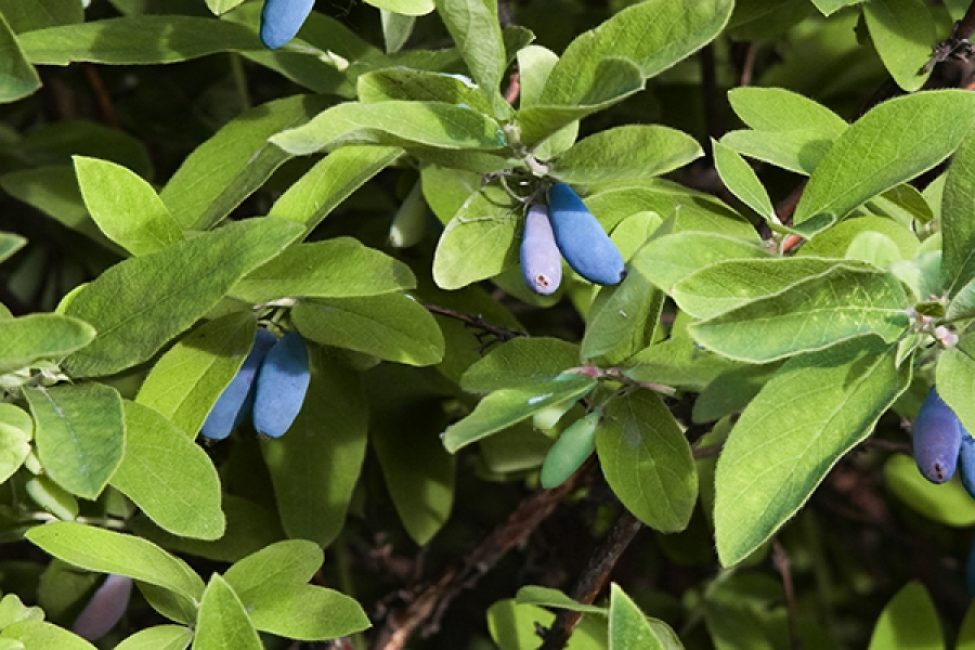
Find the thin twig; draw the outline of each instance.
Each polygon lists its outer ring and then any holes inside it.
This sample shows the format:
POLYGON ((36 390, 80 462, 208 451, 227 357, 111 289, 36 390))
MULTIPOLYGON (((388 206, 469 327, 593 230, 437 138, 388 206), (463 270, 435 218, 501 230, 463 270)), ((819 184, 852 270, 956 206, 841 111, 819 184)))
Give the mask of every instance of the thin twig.
POLYGON ((96 67, 90 63, 83 63, 81 66, 87 82, 93 93, 99 108, 103 121, 109 126, 117 129, 121 128, 114 106, 109 93, 96 67))
POLYGON ((788 554, 783 545, 775 538, 772 547, 772 561, 775 568, 781 577, 787 608, 787 615, 791 650, 801 650, 802 644, 798 626, 798 610, 791 570, 791 565, 788 554))
POLYGON ((523 336, 527 336, 527 333, 510 329, 506 327, 490 323, 479 314, 470 314, 435 304, 427 303, 423 305, 430 313, 454 319, 462 322, 469 327, 473 329, 479 330, 494 337, 500 341, 508 341, 514 338, 523 336))
POLYGON ((739 82, 740 86, 749 86, 753 83, 755 65, 759 46, 754 41, 747 44, 739 82))
POLYGON ((450 604, 464 590, 472 586, 495 566, 511 549, 524 543, 543 521, 554 512, 559 502, 581 482, 594 463, 591 459, 562 485, 555 489, 536 492, 522 500, 505 522, 497 527, 458 562, 450 567, 437 579, 413 589, 405 599, 407 603, 404 607, 389 614, 371 646, 376 650, 402 650, 412 635, 429 621, 426 630, 432 633, 450 604))
MULTIPOLYGON (((592 555, 572 594, 573 599, 584 604, 592 604, 608 583, 612 572, 624 552, 642 528, 642 523, 625 510, 607 536, 592 555)), ((580 612, 564 610, 557 615, 550 628, 542 633, 543 643, 539 650, 562 650, 582 616, 580 612)))

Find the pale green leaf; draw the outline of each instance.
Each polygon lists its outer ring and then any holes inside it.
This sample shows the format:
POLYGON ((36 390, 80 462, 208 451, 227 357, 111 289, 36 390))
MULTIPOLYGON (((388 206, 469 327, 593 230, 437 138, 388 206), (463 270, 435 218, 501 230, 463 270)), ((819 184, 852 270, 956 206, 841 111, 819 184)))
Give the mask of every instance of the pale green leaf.
POLYGON ((698 484, 695 466, 690 447, 678 423, 656 395, 647 391, 639 391, 611 401, 596 434, 596 448, 602 470, 607 482, 626 508, 649 527, 664 532, 682 531, 688 524, 697 500, 698 484))
POLYGON ((141 630, 119 643, 114 650, 185 650, 191 643, 193 636, 193 631, 186 627, 178 625, 158 625, 141 630))
POLYGON ((125 402, 126 441, 123 459, 110 484, 127 496, 151 519, 162 528, 176 535, 207 540, 219 539, 225 532, 226 523, 221 507, 220 481, 216 469, 206 453, 179 429, 164 417, 150 408, 134 402, 125 402))
POLYGON ((910 302, 903 286, 894 276, 858 266, 842 265, 785 288, 778 293, 749 302, 741 306, 690 326, 689 330, 695 341, 709 350, 730 358, 751 363, 765 363, 803 352, 824 349, 850 339, 868 336, 877 336, 891 343, 907 330, 909 319, 907 312, 910 302))
POLYGON ((863 15, 872 41, 885 66, 893 78, 902 89, 911 92, 920 89, 931 74, 926 64, 932 55, 932 49, 939 39, 937 24, 927 4, 922 0, 872 0, 864 4, 863 15))
POLYGON ((286 540, 266 547, 236 562, 224 574, 224 578, 247 608, 252 608, 258 600, 281 589, 292 589, 307 584, 321 567, 323 562, 323 553, 317 544, 306 540, 286 540))
POLYGON ((555 377, 565 370, 579 366, 579 349, 576 344, 559 339, 543 337, 519 337, 494 347, 484 356, 470 366, 461 378, 460 385, 465 391, 473 393, 488 393, 495 390, 514 387, 525 384, 529 385, 555 377))
POLYGON ((203 594, 196 623, 195 633, 192 646, 193 650, 263 650, 263 645, 246 609, 231 587, 218 575, 214 573, 203 594))
POLYGON ((633 258, 630 265, 633 272, 643 275, 651 282, 666 293, 671 293, 675 285, 684 278, 713 263, 731 259, 767 258, 771 254, 758 243, 707 232, 686 231, 657 237, 644 246, 633 258))
POLYGON ((611 587, 611 597, 609 613, 609 650, 627 650, 631 648, 639 648, 649 650, 665 650, 665 646, 657 636, 646 617, 635 603, 615 582, 611 587))
POLYGON ((183 239, 181 228, 150 184, 123 166, 107 161, 79 156, 73 158, 80 189, 86 206, 91 217, 107 237, 135 255, 142 255, 154 252, 183 239))
POLYGON ((67 314, 89 321, 99 333, 94 341, 82 350, 71 355, 64 364, 73 376, 107 375, 145 361, 167 342, 207 313, 241 277, 275 256, 301 233, 301 227, 283 219, 252 219, 233 224, 179 243, 153 254, 127 260, 107 270, 76 296, 67 308, 67 314))
POLYGON ((944 650, 945 642, 937 610, 924 586, 918 582, 910 582, 902 588, 886 606, 877 621, 867 650, 886 650, 890 648, 909 648, 913 650, 944 650))
POLYGON ((95 338, 96 332, 90 325, 82 320, 58 314, 34 313, 25 316, 0 320, 0 373, 21 369, 41 360, 59 361, 69 354, 85 347, 95 338))
POLYGON ((8 403, 0 403, 0 484, 4 483, 24 462, 31 450, 30 443, 33 436, 34 423, 29 414, 16 405, 8 403))
POLYGON ((903 453, 891 455, 883 467, 884 480, 887 487, 894 496, 912 510, 926 519, 947 527, 968 528, 975 524, 975 503, 964 487, 957 472, 947 483, 933 484, 922 476, 913 457, 903 453))
POLYGON ((16 101, 32 94, 42 85, 37 72, 25 57, 22 43, 18 44, 18 39, 14 34, 4 14, 0 11, 0 104, 16 101))
POLYGON ((35 440, 40 461, 49 477, 71 493, 93 500, 99 495, 121 462, 125 441, 125 427, 120 396, 113 387, 97 383, 83 383, 46 388, 40 387, 23 389, 35 422, 35 440))
POLYGON ((840 458, 870 434, 879 418, 911 383, 911 364, 895 365, 896 348, 874 339, 863 339, 791 359, 779 370, 744 411, 725 443, 716 468, 715 530, 718 554, 722 565, 729 566, 743 560, 774 534, 806 501, 831 468, 840 458))

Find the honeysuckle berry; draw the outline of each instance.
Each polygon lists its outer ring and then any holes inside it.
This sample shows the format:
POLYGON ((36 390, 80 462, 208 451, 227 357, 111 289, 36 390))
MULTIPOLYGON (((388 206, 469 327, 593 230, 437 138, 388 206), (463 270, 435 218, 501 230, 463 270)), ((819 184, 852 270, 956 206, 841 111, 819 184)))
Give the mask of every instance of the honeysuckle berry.
POLYGON ((254 427, 258 433, 273 438, 278 438, 284 435, 298 416, 310 383, 309 357, 307 347, 302 337, 296 332, 290 332, 281 338, 271 349, 266 356, 257 376, 253 410, 254 427))
POLYGON ((258 371, 266 355, 277 339, 272 333, 264 329, 258 329, 251 349, 237 374, 221 394, 208 415, 200 432, 203 437, 212 440, 224 440, 240 424, 247 415, 254 395, 254 381, 258 371))
POLYGON ((548 215, 548 208, 540 203, 531 207, 526 216, 520 250, 520 260, 523 277, 526 284, 531 290, 540 295, 549 295, 555 292, 561 283, 562 269, 561 256, 548 215))
POLYGON ((962 442, 963 427, 957 416, 938 394, 935 388, 931 388, 913 425, 913 450, 916 463, 922 475, 933 483, 942 483, 948 481, 955 474, 962 442))
POLYGON ((600 413, 594 411, 569 425, 560 435, 553 446, 549 450, 542 465, 540 480, 543 487, 549 489, 557 487, 566 481, 589 457, 595 449, 595 436, 600 418, 600 413))
POLYGON ((604 285, 615 285, 622 281, 625 274, 625 265, 622 255, 596 218, 588 209, 573 189, 564 183, 555 183, 548 191, 549 216, 559 250, 571 268, 582 277, 594 283, 604 285))
POLYGON ((270 49, 277 49, 282 47, 294 38, 311 12, 314 5, 314 0, 266 0, 262 10, 260 30, 260 39, 265 46, 270 49))

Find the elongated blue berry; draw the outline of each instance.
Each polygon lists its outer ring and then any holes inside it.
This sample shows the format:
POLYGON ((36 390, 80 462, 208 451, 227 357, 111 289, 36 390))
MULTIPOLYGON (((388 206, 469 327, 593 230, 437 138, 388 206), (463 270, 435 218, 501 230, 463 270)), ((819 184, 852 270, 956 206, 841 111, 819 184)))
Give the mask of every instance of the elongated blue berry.
POLYGON ((934 387, 928 394, 913 425, 913 450, 916 463, 922 475, 933 483, 942 483, 949 480, 954 475, 958 461, 962 440, 963 428, 959 419, 938 394, 934 387))
POLYGON ((540 480, 542 487, 549 489, 557 487, 566 481, 586 460, 595 451, 595 439, 597 428, 600 418, 600 414, 594 411, 573 423, 564 430, 546 455, 541 471, 540 480))
POLYGON ((563 183, 557 183, 548 190, 549 216, 559 250, 569 265, 581 276, 594 283, 604 285, 617 285, 624 277, 624 259, 599 222, 592 214, 572 188, 563 183))
POLYGON ((253 411, 253 420, 256 432, 274 438, 279 438, 288 430, 300 411, 310 382, 309 359, 306 345, 302 337, 297 332, 290 332, 280 339, 271 349, 265 358, 257 377, 253 411))
POLYGON ((975 499, 975 440, 963 425, 962 428, 962 442, 959 457, 959 471, 963 485, 970 495, 975 499))
POLYGON ((119 622, 128 608, 133 582, 131 578, 115 574, 109 574, 103 583, 94 593, 88 603, 72 625, 72 631, 91 642, 102 638, 119 622))
POLYGON ((298 32, 311 12, 314 5, 314 0, 266 0, 262 11, 260 31, 260 39, 265 46, 270 49, 278 49, 292 40, 298 32))
POLYGON ((531 207, 526 216, 520 250, 520 260, 522 273, 527 286, 533 291, 541 295, 549 295, 555 292, 560 285, 562 272, 561 257, 549 219, 547 206, 536 204, 531 207))
POLYGON ((200 432, 203 437, 213 440, 224 440, 243 421, 249 410, 249 404, 253 399, 255 377, 266 355, 276 341, 276 337, 266 329, 259 329, 249 353, 237 374, 221 394, 208 415, 200 432))

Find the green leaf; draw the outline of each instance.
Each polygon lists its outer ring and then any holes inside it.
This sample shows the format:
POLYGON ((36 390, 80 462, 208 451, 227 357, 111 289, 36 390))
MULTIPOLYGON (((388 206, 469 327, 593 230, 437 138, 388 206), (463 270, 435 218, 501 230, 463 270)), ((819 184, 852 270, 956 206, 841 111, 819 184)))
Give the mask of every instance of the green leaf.
POLYGON ((67 355, 83 348, 95 338, 96 332, 90 325, 82 320, 58 314, 37 313, 19 317, 0 320, 0 374, 23 368, 41 360, 59 361, 67 355))
POLYGON ((11 233, 0 232, 0 263, 8 259, 24 247, 29 241, 22 236, 11 233))
POLYGON ((302 585, 272 592, 257 600, 250 611, 251 620, 257 629, 282 637, 308 641, 323 641, 351 635, 369 628, 371 623, 359 603, 335 590, 308 585, 302 585))
POLYGON ((577 345, 560 339, 541 337, 518 337, 492 348, 485 356, 472 364, 462 376, 460 383, 462 389, 471 393, 488 393, 495 390, 533 384, 553 378, 565 370, 578 366, 580 353, 577 345))
POLYGON ((732 149, 716 141, 712 140, 713 153, 716 169, 722 181, 730 192, 774 228, 782 227, 770 198, 764 186, 750 165, 732 149))
POLYGON ((286 297, 339 298, 374 296, 416 288, 416 278, 407 265, 377 250, 364 246, 356 238, 340 237, 329 240, 298 244, 287 249, 268 263, 252 272, 235 285, 231 292, 236 297, 255 304, 286 297))
POLYGON ((707 232, 687 231, 656 237, 641 249, 633 258, 630 265, 633 271, 642 275, 666 293, 670 294, 677 283, 699 270, 713 263, 731 259, 767 258, 771 254, 758 243, 707 232))
POLYGON ((39 458, 47 474, 63 488, 82 497, 93 499, 99 495, 121 462, 123 455, 125 432, 121 398, 114 388, 99 383, 85 383, 73 385, 61 385, 50 388, 25 388, 24 392, 35 422, 35 437, 39 458))
POLYGON ((895 341, 910 325, 906 310, 910 303, 904 288, 894 276, 862 267, 841 265, 788 287, 776 294, 753 301, 714 317, 691 325, 689 330, 695 341, 709 350, 730 358, 751 363, 765 363, 803 352, 821 350, 850 339, 875 335, 887 342, 895 341), (762 336, 755 336, 759 328, 762 336))
POLYGON ((368 4, 387 11, 398 14, 412 16, 421 16, 429 13, 434 10, 434 4, 433 0, 366 0, 368 4))
POLYGON ((910 93, 922 87, 930 75, 926 65, 931 57, 933 46, 938 42, 937 25, 931 12, 923 0, 873 0, 863 5, 863 15, 872 41, 885 66, 900 87, 910 93))
POLYGON ((83 4, 73 0, 38 0, 28 3, 21 2, 17 0, 0 0, 0 11, 4 16, 15 33, 27 32, 55 25, 79 23, 84 20, 83 4))
MULTIPOLYGON (((264 184, 274 171, 292 156, 268 142, 268 138, 282 130, 302 125, 331 103, 327 98, 314 96, 296 95, 257 106, 229 122, 188 156, 162 190, 161 197, 179 224, 186 230, 199 230, 208 229, 223 219, 247 197, 264 184)), ((218 25, 222 22, 206 21, 218 25)))
POLYGON ((271 208, 270 216, 292 220, 303 224, 310 232, 341 203, 380 171, 395 161, 402 153, 401 149, 389 147, 363 146, 348 146, 334 151, 318 162, 285 192, 271 208))
POLYGON ((490 151, 502 149, 507 143, 504 133, 495 121, 470 108, 439 102, 421 102, 395 100, 373 103, 346 102, 325 110, 303 126, 282 131, 271 138, 271 142, 292 155, 305 155, 347 144, 373 144, 407 146, 413 144, 455 150, 473 149, 490 151))
POLYGON ((65 66, 73 62, 88 62, 114 65, 155 64, 180 62, 220 52, 258 50, 262 47, 255 33, 244 26, 214 19, 172 15, 145 15, 99 20, 76 25, 56 26, 20 34, 19 40, 28 60, 35 65, 56 65, 65 66))
POLYGON ((489 185, 470 195, 448 224, 438 243, 433 264, 433 277, 438 286, 448 290, 459 289, 477 281, 495 276, 516 265, 518 260, 516 236, 523 210, 522 206, 513 203, 511 197, 501 188, 495 185, 489 185))
POLYGON ((0 637, 19 640, 23 643, 25 648, 56 648, 60 650, 96 650, 94 646, 84 639, 63 628, 47 622, 31 620, 16 623, 4 629, 0 637))
POLYGON ((638 180, 667 173, 687 164, 703 155, 700 145, 692 137, 678 130, 656 125, 626 125, 600 132, 584 139, 559 156, 550 172, 553 177, 570 184, 582 184, 609 181, 638 180))
POLYGON ((71 522, 57 522, 31 528, 25 535, 28 540, 49 554, 82 569, 104 573, 115 573, 168 590, 195 609, 195 604, 202 595, 204 587, 202 580, 184 561, 167 553, 154 544, 138 537, 71 522))
POLYGON ((862 3, 865 0, 812 0, 812 2, 823 15, 828 16, 846 7, 862 3))
MULTIPOLYGON (((542 141, 590 114, 604 110, 620 102, 643 89, 644 81, 640 68, 633 61, 623 58, 605 58, 598 63, 587 87, 579 89, 579 97, 575 100, 557 101, 544 92, 537 102, 522 108, 517 112, 516 121, 521 143, 531 146, 542 141)), ((559 68, 557 64, 552 73, 559 68)))
POLYGON ((275 593, 281 589, 296 588, 309 582, 322 565, 324 557, 321 548, 315 543, 305 540, 286 540, 268 546, 236 562, 223 576, 246 607, 250 609, 264 596, 275 593))
POLYGON ((380 13, 383 36, 387 54, 392 54, 400 51, 412 35, 416 20, 416 16, 409 16, 391 12, 381 8, 380 13))
POLYGON ((218 16, 228 12, 235 8, 244 2, 244 0, 206 0, 207 5, 211 12, 218 16))
POLYGON ((938 392, 959 418, 969 431, 975 430, 975 404, 971 398, 973 387, 975 387, 975 332, 962 335, 956 346, 943 350, 938 359, 936 373, 936 382, 938 392))
POLYGON ((447 521, 454 502, 455 459, 443 449, 438 438, 428 433, 442 429, 444 422, 441 414, 425 407, 407 411, 400 419, 384 418, 378 421, 374 416, 370 421, 369 439, 380 466, 388 492, 398 515, 410 537, 421 546, 425 546, 447 521))
POLYGON ((602 359, 611 364, 619 363, 650 344, 654 336, 664 300, 663 294, 653 286, 642 273, 629 273, 620 285, 601 289, 587 315, 587 324, 581 347, 580 355, 582 359, 602 359))
POLYGON ((184 239, 180 227, 150 184, 123 166, 107 161, 75 155, 73 159, 81 192, 90 215, 105 235, 134 255, 142 255, 154 252, 184 239))
POLYGON ((500 94, 499 88, 508 62, 498 16, 497 0, 435 0, 436 7, 471 74, 493 107, 494 114, 499 118, 504 118, 511 114, 511 108, 500 94))
POLYGON ((830 109, 814 100, 792 91, 781 88, 767 88, 748 86, 731 89, 728 93, 728 99, 734 111, 743 122, 753 130, 778 133, 800 131, 819 133, 821 137, 831 142, 842 135, 848 128, 846 121, 830 109))
POLYGON ((0 13, 0 104, 13 102, 32 94, 42 85, 36 70, 28 63, 23 50, 3 13, 0 13))
POLYGON ((83 234, 91 240, 109 248, 114 248, 113 244, 104 236, 88 215, 81 196, 73 168, 68 165, 47 165, 30 169, 23 169, 0 175, 0 186, 13 197, 37 209, 66 227, 83 234))
POLYGON ((841 218, 869 199, 932 168, 950 155, 959 145, 975 121, 975 98, 965 91, 944 90, 921 93, 894 99, 876 106, 840 136, 813 173, 796 209, 794 220, 795 224, 826 214, 841 218))
POLYGON ((261 448, 273 483, 278 510, 285 530, 290 537, 309 539, 324 547, 332 542, 342 529, 353 491, 359 476, 366 449, 367 435, 367 408, 357 375, 325 357, 314 345, 310 350, 312 379, 301 413, 286 435, 278 440, 262 440, 261 448))
POLYGON ((472 413, 446 429, 443 439, 444 447, 451 453, 519 422, 552 405, 578 399, 592 390, 596 384, 595 380, 573 372, 566 372, 549 379, 522 385, 516 388, 505 388, 493 392, 480 401, 472 413))
POLYGON ((819 276, 837 267, 852 268, 852 263, 848 260, 810 257, 787 258, 772 257, 752 259, 732 259, 711 264, 684 278, 673 287, 671 295, 683 311, 696 318, 705 319, 714 317, 759 299, 774 295, 793 285, 806 281, 813 276, 819 276))
POLYGON ((241 601, 230 586, 219 575, 215 574, 211 577, 201 600, 192 647, 195 650, 263 650, 263 645, 253 624, 241 601))
POLYGON ((730 17, 734 3, 730 0, 647 0, 622 10, 596 28, 582 34, 570 44, 553 70, 544 89, 541 102, 555 104, 572 104, 582 101, 589 90, 597 85, 602 62, 608 57, 628 58, 638 66, 644 78, 651 77, 672 66, 709 42, 722 30, 730 17))
POLYGON ((953 158, 947 173, 941 208, 941 222, 943 259, 942 263, 950 294, 954 295, 975 276, 975 225, 970 218, 972 209, 975 208, 975 137, 968 137, 963 142, 953 158))
POLYGON ((744 411, 725 443, 716 468, 715 530, 719 558, 724 567, 738 563, 771 537, 806 501, 831 468, 845 454, 869 435, 880 417, 909 385, 911 378, 911 363, 895 366, 896 347, 871 339, 863 339, 791 359, 776 373, 744 411))
POLYGON ((808 130, 774 131, 738 130, 726 133, 719 142, 745 156, 772 164, 783 169, 807 176, 811 175, 833 144, 833 140, 824 138, 821 131, 808 130))
POLYGON ((45 475, 40 475, 25 481, 24 490, 34 503, 59 519, 69 521, 76 519, 79 513, 79 503, 75 497, 55 483, 45 475))
MULTIPOLYGON (((541 641, 536 630, 551 626, 555 618, 554 614, 535 605, 518 603, 514 598, 495 602, 487 611, 487 622, 490 635, 500 650, 523 650, 540 647, 541 641)), ((606 650, 607 646, 605 618, 583 617, 570 638, 566 650, 606 650)))
POLYGON ((926 519, 942 525, 957 528, 968 528, 975 524, 975 503, 964 487, 957 472, 948 483, 933 484, 922 476, 913 457, 906 454, 893 454, 888 459, 883 469, 885 483, 892 494, 914 511, 926 519))
POLYGON ((919 650, 944 650, 945 643, 937 611, 925 587, 917 582, 910 582, 902 588, 886 606, 875 626, 868 650, 883 650, 889 648, 909 648, 919 650))
POLYGON ((665 650, 666 646, 657 636, 646 617, 635 603, 617 584, 613 583, 611 587, 611 600, 609 612, 609 650, 625 650, 631 648, 639 648, 649 650, 665 650))
POLYGON ((119 643, 114 650, 185 650, 191 643, 193 636, 193 631, 186 627, 178 625, 158 625, 141 630, 119 643))
POLYGON ((608 608, 582 604, 574 600, 558 589, 533 585, 527 585, 520 588, 517 593, 515 599, 520 604, 528 604, 583 613, 590 613, 604 616, 608 615, 608 608))
POLYGON ((130 499, 151 519, 162 528, 176 535, 207 540, 219 539, 225 532, 226 523, 221 507, 220 481, 215 468, 207 454, 179 429, 164 417, 150 408, 134 402, 125 402, 126 442, 125 453, 121 464, 110 483, 130 499))
POLYGON ((657 396, 647 391, 640 391, 611 401, 596 435, 596 447, 601 467, 607 482, 626 508, 648 526, 662 532, 675 532, 686 529, 697 500, 698 484, 695 466, 690 448, 679 425, 657 396))
POLYGON ((251 219, 175 244, 157 253, 127 260, 107 270, 74 298, 66 310, 68 314, 89 321, 99 333, 90 345, 67 358, 64 365, 73 376, 109 375, 146 360, 169 340, 186 329, 213 307, 241 277, 272 258, 296 238, 303 229, 289 221, 274 219, 251 219))
POLYGON ((393 100, 407 100, 464 104, 483 113, 491 114, 492 110, 490 103, 478 86, 469 79, 461 75, 415 69, 399 66, 391 68, 385 68, 366 73, 357 78, 357 89, 359 100, 368 103, 372 103, 393 100))
POLYGON ((248 312, 235 312, 203 324, 176 343, 157 361, 141 386, 136 401, 160 414, 192 439, 197 435, 210 411, 224 390, 236 375, 253 344, 256 328, 255 316, 248 312))
POLYGON ((29 414, 19 407, 9 403, 0 403, 0 484, 4 483, 24 462, 31 450, 30 442, 33 436, 34 423, 29 414))
POLYGON ((344 348, 372 355, 386 360, 418 366, 432 365, 440 362, 444 355, 444 338, 433 316, 412 297, 404 294, 391 294, 371 297, 326 299, 299 302, 290 313, 296 327, 305 338, 321 344, 344 348))

